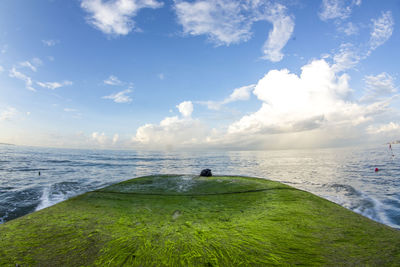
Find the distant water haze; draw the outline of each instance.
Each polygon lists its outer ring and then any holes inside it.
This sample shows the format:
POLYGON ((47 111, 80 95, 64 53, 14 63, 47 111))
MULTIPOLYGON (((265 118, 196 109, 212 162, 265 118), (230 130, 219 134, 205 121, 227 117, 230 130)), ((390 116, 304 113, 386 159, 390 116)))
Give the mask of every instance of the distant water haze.
POLYGON ((159 174, 199 174, 202 168, 211 168, 214 175, 236 175, 253 176, 278 181, 312 193, 337 203, 345 207, 381 223, 400 229, 400 145, 392 145, 394 158, 386 145, 369 148, 347 148, 300 150, 249 151, 233 152, 156 152, 58 149, 11 146, 0 145, 0 224, 4 222, 55 204, 76 195, 128 179, 146 175, 159 174), (380 170, 375 173, 375 167, 380 170))

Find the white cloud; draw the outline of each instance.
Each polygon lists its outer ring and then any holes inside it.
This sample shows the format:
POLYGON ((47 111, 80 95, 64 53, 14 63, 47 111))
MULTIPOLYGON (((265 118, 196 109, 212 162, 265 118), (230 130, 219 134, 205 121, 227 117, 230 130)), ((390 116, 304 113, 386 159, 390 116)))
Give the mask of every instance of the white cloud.
POLYGON ((383 44, 391 37, 394 27, 394 23, 391 12, 387 11, 382 13, 382 16, 377 19, 372 19, 373 24, 368 43, 357 46, 351 43, 343 43, 338 50, 333 56, 334 63, 333 67, 335 72, 343 71, 354 67, 362 60, 367 58, 375 49, 383 44))
POLYGON ((252 84, 252 85, 245 86, 238 88, 234 89, 230 96, 226 98, 222 101, 211 101, 201 102, 203 101, 197 102, 200 104, 207 105, 208 108, 212 110, 219 110, 222 106, 233 102, 240 101, 244 101, 250 99, 251 92, 254 88, 256 84, 252 84))
POLYGON ((91 136, 92 140, 96 142, 101 145, 105 145, 107 143, 108 139, 108 138, 103 131, 103 133, 95 132, 93 132, 91 136))
POLYGON ((0 64, 0 73, 4 71, 4 69, 0 64))
POLYGON ((185 117, 190 117, 193 111, 193 105, 191 101, 185 101, 176 106, 181 114, 185 117))
POLYGON ((68 86, 72 85, 73 83, 70 81, 65 81, 61 82, 36 82, 38 85, 44 88, 48 88, 49 89, 54 90, 61 87, 68 86))
POLYGON ((82 0, 81 7, 90 14, 87 18, 88 23, 106 34, 113 35, 126 35, 135 27, 133 19, 139 10, 145 8, 159 8, 163 6, 163 3, 155 0, 116 0, 112 1, 94 0, 82 0))
POLYGON ((158 124, 146 124, 138 128, 136 134, 132 139, 132 140, 136 146, 153 149, 175 149, 191 147, 204 143, 207 133, 206 127, 198 120, 193 119, 189 117, 180 118, 176 117, 167 117, 158 124))
POLYGON ((366 102, 373 102, 383 96, 388 96, 397 92, 397 89, 395 85, 394 80, 392 76, 385 72, 383 72, 375 76, 371 75, 365 76, 366 92, 364 96, 362 97, 361 101, 366 102))
POLYGON ((284 55, 281 51, 286 44, 290 38, 293 32, 295 24, 292 17, 286 15, 285 10, 287 9, 283 6, 278 4, 271 10, 271 14, 266 17, 273 25, 273 29, 269 32, 269 36, 262 49, 264 54, 263 58, 269 60, 273 62, 277 62, 282 60, 284 55))
POLYGON ((113 145, 117 143, 119 139, 119 134, 114 134, 112 141, 112 143, 113 145))
POLYGON ((372 19, 373 24, 371 34, 370 40, 369 41, 370 49, 369 53, 373 50, 385 43, 391 36, 393 32, 394 24, 394 22, 391 11, 385 11, 387 12, 382 12, 382 16, 380 18, 376 19, 372 19))
POLYGON ((344 26, 339 28, 340 31, 344 32, 347 36, 356 35, 358 34, 359 30, 358 26, 351 22, 349 22, 344 26))
POLYGON ((294 26, 294 22, 291 16, 286 15, 286 8, 280 4, 274 4, 262 2, 256 0, 245 2, 225 0, 199 0, 192 2, 188 2, 179 0, 175 2, 175 8, 179 23, 183 26, 184 33, 196 36, 199 35, 207 35, 210 41, 218 45, 229 45, 247 41, 252 37, 251 27, 254 22, 264 20, 273 24, 273 29, 269 32, 269 36, 262 49, 264 55, 263 58, 275 62, 280 61, 283 57, 281 50, 286 44, 293 32, 294 26))
POLYGON ((223 104, 231 103, 231 102, 248 100, 250 97, 251 91, 254 89, 255 85, 256 84, 252 84, 252 85, 245 86, 238 88, 236 88, 228 98, 223 101, 223 104))
POLYGON ((25 86, 28 90, 35 91, 37 90, 32 86, 33 84, 32 79, 28 76, 18 71, 17 71, 15 67, 14 67, 10 70, 9 75, 10 77, 19 79, 24 81, 25 82, 25 86))
POLYGON ((247 41, 251 36, 251 27, 252 21, 243 14, 240 3, 235 1, 219 0, 212 1, 210 0, 202 0, 193 2, 177 1, 175 3, 175 8, 178 18, 179 23, 182 25, 185 33, 193 35, 201 35, 205 34, 209 36, 210 40, 218 45, 229 45, 234 43, 238 43, 242 41, 247 41))
POLYGON ((37 67, 41 66, 43 64, 41 60, 38 58, 34 58, 30 61, 28 61, 20 62, 19 65, 21 67, 23 67, 31 69, 34 73, 35 72, 37 71, 37 67))
POLYGON ((113 75, 110 75, 108 79, 104 80, 104 83, 108 85, 116 86, 123 85, 123 82, 122 82, 118 79, 119 78, 113 75))
POLYGON ((321 11, 319 14, 320 19, 326 21, 332 19, 345 19, 349 17, 351 13, 354 6, 360 6, 361 4, 361 0, 323 0, 322 2, 321 11))
POLYGON ((131 97, 125 94, 131 93, 133 91, 129 89, 126 90, 122 91, 117 93, 101 97, 104 99, 110 99, 117 103, 128 103, 132 101, 131 97))
POLYGON ((247 115, 230 125, 228 129, 228 136, 224 140, 243 138, 250 135, 258 136, 258 142, 263 142, 273 135, 278 134, 294 137, 299 141, 304 139, 311 140, 306 136, 318 138, 314 141, 324 143, 324 136, 330 132, 335 139, 345 138, 354 129, 372 121, 374 117, 387 110, 388 103, 384 102, 377 102, 370 105, 361 105, 356 102, 347 102, 347 96, 351 91, 348 82, 349 78, 348 74, 337 75, 331 66, 324 60, 316 60, 302 67, 301 76, 291 73, 287 69, 269 71, 258 83, 254 91, 255 95, 263 102, 262 107, 257 112, 247 115), (303 132, 308 134, 299 134, 303 132))
POLYGON ((4 110, 0 112, 0 121, 10 120, 17 115, 17 111, 16 109, 12 107, 9 107, 4 110))
POLYGON ((400 124, 392 122, 390 122, 390 123, 382 125, 376 126, 371 126, 367 128, 368 132, 372 134, 376 134, 388 132, 392 132, 394 131, 400 133, 400 124))
POLYGON ((33 71, 36 72, 37 70, 38 69, 29 62, 30 61, 24 61, 26 62, 21 62, 20 65, 21 67, 25 67, 29 68, 33 71))
POLYGON ((359 48, 357 48, 353 45, 350 43, 345 43, 340 46, 339 51, 335 54, 333 56, 334 63, 333 68, 335 72, 343 71, 355 67, 361 60, 365 58, 365 55, 362 55, 359 48))
POLYGON ((49 47, 54 46, 59 43, 59 40, 54 40, 50 39, 48 40, 42 40, 42 42, 44 45, 49 47))
POLYGON ((158 76, 158 77, 160 80, 164 80, 165 76, 163 73, 160 73, 158 76))

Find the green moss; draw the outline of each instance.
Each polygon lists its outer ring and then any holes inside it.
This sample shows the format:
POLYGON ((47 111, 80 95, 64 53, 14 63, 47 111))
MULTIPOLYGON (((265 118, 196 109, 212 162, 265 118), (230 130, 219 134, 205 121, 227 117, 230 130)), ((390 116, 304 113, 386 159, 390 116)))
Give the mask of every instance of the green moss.
POLYGON ((0 225, 0 265, 81 266, 190 266, 287 265, 398 265, 400 261, 400 232, 354 213, 326 200, 279 183, 261 179, 238 177, 220 177, 150 176, 131 180, 79 196, 51 207, 0 225))

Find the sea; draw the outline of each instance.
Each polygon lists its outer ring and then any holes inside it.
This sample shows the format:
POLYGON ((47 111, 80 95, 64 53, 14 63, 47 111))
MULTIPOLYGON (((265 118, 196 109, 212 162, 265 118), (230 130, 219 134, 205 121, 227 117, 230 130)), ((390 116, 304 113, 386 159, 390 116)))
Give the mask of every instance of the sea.
POLYGON ((344 207, 378 222, 400 229, 400 145, 393 145, 393 152, 385 145, 370 147, 361 147, 303 150, 236 151, 198 152, 167 151, 163 152, 139 151, 86 150, 30 147, 7 145, 0 145, 0 224, 50 206, 77 195, 125 180, 147 175, 166 174, 181 174, 198 175, 202 169, 208 168, 212 170, 213 175, 238 175, 258 177, 281 182, 299 189, 307 191, 336 203, 344 207))

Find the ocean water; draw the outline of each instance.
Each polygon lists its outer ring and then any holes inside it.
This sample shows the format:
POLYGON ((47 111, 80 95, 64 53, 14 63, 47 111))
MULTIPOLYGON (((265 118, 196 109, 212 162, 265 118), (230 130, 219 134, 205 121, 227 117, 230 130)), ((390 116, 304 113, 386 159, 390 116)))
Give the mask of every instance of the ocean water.
POLYGON ((360 147, 356 148, 335 149, 227 152, 150 152, 128 151, 81 150, 27 147, 0 145, 0 224, 5 222, 46 207, 53 205, 76 195, 121 181, 145 175, 160 174, 199 174, 202 168, 211 168, 214 175, 238 175, 253 176, 278 181, 315 194, 379 222, 400 229, 400 146, 393 146, 394 158, 386 146, 367 148, 360 147), (377 173, 374 168, 380 168, 377 173))

